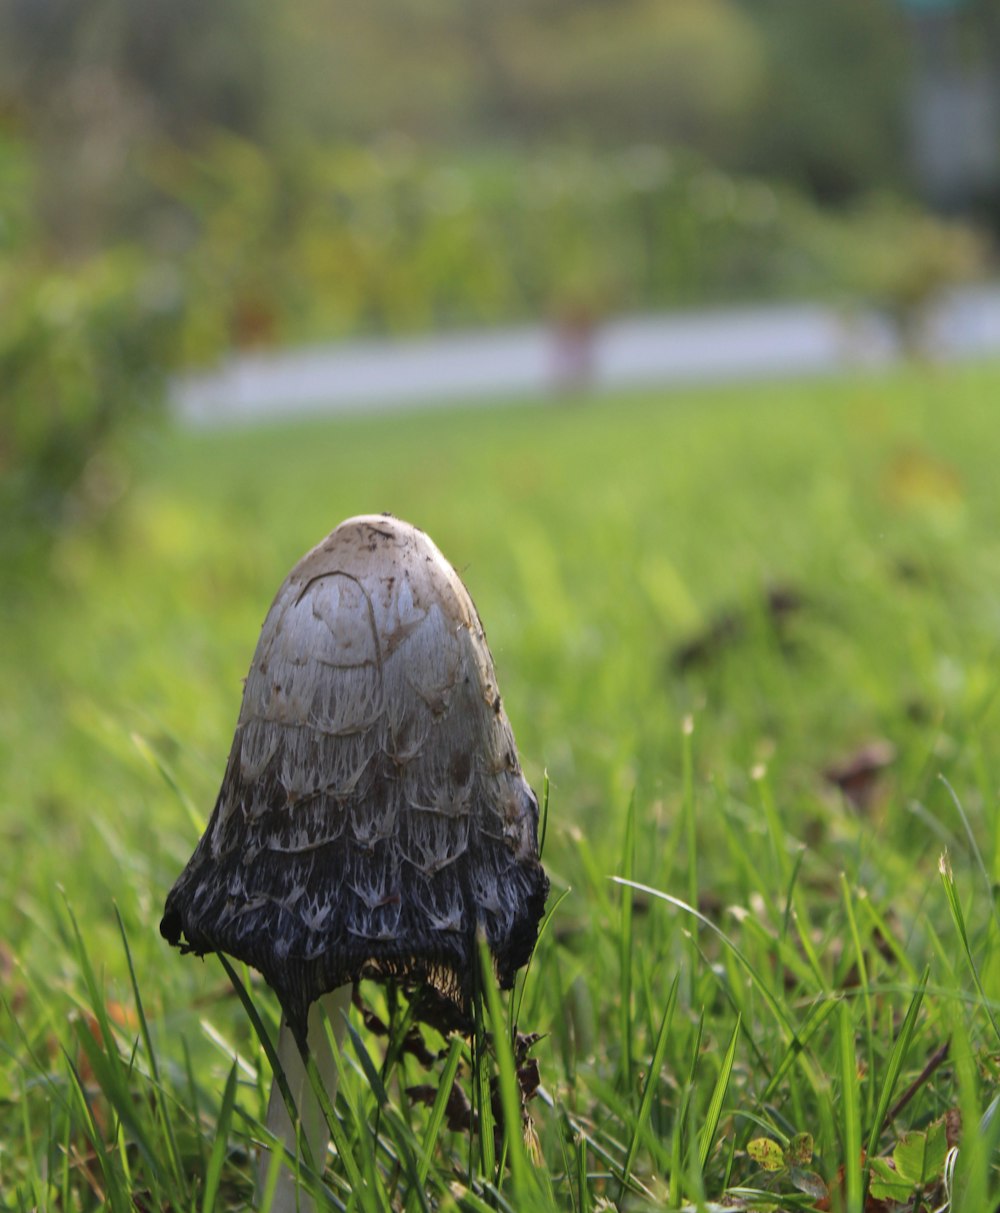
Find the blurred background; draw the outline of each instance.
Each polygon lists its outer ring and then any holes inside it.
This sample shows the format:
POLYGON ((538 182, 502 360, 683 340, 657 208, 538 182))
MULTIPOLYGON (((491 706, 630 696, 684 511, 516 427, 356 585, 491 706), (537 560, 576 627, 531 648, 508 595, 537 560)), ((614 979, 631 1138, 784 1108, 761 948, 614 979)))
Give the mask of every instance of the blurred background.
MULTIPOLYGON (((0 0, 0 924, 0 1007, 19 1019, 0 1049, 0 1207, 110 1208, 94 1161, 105 1127, 160 1115, 160 1094, 125 1098, 94 1133, 89 1095, 67 1106, 64 1062, 93 1057, 93 991, 81 936, 127 1026, 134 974, 168 1062, 160 1072, 190 1151, 175 1185, 121 1136, 108 1153, 142 1208, 194 1208, 231 1056, 216 1040, 248 1043, 248 1028, 216 965, 178 962, 156 931, 164 898, 206 824, 233 737, 242 683, 268 602, 294 561, 348 515, 388 510, 426 529, 466 582, 484 620, 528 779, 553 791, 545 860, 555 890, 573 889, 545 941, 557 978, 532 980, 525 1019, 564 1051, 569 1106, 587 1109, 615 1153, 639 1131, 616 1111, 614 1042, 631 997, 631 925, 606 877, 614 869, 678 894, 731 926, 727 906, 751 907, 742 941, 814 1048, 813 997, 868 988, 855 965, 867 955, 882 1039, 891 1040, 926 957, 936 963, 926 996, 941 1006, 909 1061, 952 1038, 974 1074, 961 1113, 971 1127, 996 1092, 994 1015, 973 1066, 958 1025, 970 983, 937 882, 943 844, 970 891, 989 865, 975 919, 988 1005, 999 1006, 1000 736, 1000 450, 1000 0, 0 0), (797 945, 770 950, 793 923, 822 959, 806 982, 797 945), (451 408, 402 407, 417 381, 451 408), (330 405, 352 375, 369 386, 334 416, 330 405), (314 417, 293 411, 293 381, 310 389, 314 417), (860 943, 846 880, 859 887, 860 943)), ((630 1106, 676 971, 690 1008, 734 971, 675 919, 636 902, 636 1061, 621 1064, 630 1106)), ((826 1133, 827 1179, 850 1153, 830 1152, 843 1032, 814 1091, 778 1112, 786 1128, 826 1133)), ((733 1070, 742 1093, 787 1072, 785 1028, 760 1037, 746 1018, 752 1061, 733 1070)), ((699 1020, 672 1041, 679 1076, 699 1057, 722 1060, 724 1036, 699 1020)), ((551 1118, 547 1157, 568 1159, 563 1121, 551 1118)), ((863 1063, 869 1105, 881 1096, 874 1050, 863 1063)), ((953 1108, 949 1077, 918 1116, 953 1108)), ((702 1110, 716 1102, 701 1069, 702 1095, 680 1107, 702 1110)))
POLYGON ((586 375, 586 341, 597 325, 620 315, 763 301, 822 301, 846 308, 874 304, 918 348, 922 309, 949 287, 991 276, 1000 210, 1000 6, 993 0, 842 0, 831 6, 788 0, 419 0, 300 0, 280 6, 258 0, 7 0, 0 8, 0 436, 4 548, 23 546, 75 516, 107 506, 120 480, 108 455, 122 429, 162 409, 168 375, 212 369, 233 352, 536 322, 564 336, 567 376, 586 375))

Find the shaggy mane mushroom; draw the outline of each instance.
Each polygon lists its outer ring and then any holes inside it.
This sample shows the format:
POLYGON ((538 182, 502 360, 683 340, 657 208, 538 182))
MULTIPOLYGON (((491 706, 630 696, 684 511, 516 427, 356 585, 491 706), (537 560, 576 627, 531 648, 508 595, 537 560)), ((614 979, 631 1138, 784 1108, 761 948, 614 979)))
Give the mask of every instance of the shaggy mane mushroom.
MULTIPOLYGON (((523 776, 481 622, 461 579, 425 533, 391 516, 349 518, 296 564, 280 588, 263 625, 246 684, 229 761, 207 830, 167 898, 160 929, 165 939, 189 953, 223 952, 256 968, 276 992, 283 1012, 277 1052, 289 1080, 310 1149, 320 1168, 329 1143, 327 1127, 303 1068, 311 1049, 331 1098, 336 1075, 317 1009, 321 999, 335 1031, 342 1029, 352 986, 363 978, 394 979, 409 988, 429 986, 463 1015, 468 1009, 477 961, 477 932, 484 931, 500 987, 508 989, 533 950, 549 884, 538 859, 538 801, 523 776)), ((296 1134, 274 1084, 267 1127, 295 1154, 296 1134)), ((297 1208, 294 1175, 283 1167, 273 1209, 280 1213, 297 1208)))

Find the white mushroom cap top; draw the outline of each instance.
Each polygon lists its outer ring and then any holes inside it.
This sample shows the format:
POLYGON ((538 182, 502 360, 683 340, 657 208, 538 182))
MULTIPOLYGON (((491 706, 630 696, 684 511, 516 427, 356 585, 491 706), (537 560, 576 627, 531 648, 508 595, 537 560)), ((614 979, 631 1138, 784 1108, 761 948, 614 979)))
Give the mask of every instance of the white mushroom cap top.
POLYGON ((523 777, 479 615, 459 577, 425 533, 390 516, 361 516, 345 521, 296 565, 283 583, 266 618, 247 679, 235 737, 217 802, 205 834, 168 897, 160 930, 170 942, 197 953, 223 951, 257 968, 277 992, 292 1030, 304 1041, 308 1006, 327 991, 364 977, 394 977, 409 985, 428 983, 460 1007, 467 1003, 474 969, 477 927, 483 926, 501 986, 508 987, 533 948, 549 884, 538 860, 536 797, 523 777))

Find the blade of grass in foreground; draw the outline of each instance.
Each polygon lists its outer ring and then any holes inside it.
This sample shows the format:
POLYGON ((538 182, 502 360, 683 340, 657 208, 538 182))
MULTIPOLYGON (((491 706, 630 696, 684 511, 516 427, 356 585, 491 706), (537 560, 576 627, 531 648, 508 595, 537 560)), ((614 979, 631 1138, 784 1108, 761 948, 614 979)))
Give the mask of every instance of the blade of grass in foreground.
POLYGON ((869 1159, 875 1156, 887 1113, 912 1039, 930 970, 928 965, 924 970, 920 983, 912 998, 902 1025, 893 1047, 882 1083, 881 1092, 872 1123, 867 1145, 866 1162, 866 1173, 869 1159))
POLYGON ((622 1090, 629 1093, 631 1087, 633 1044, 632 988, 633 934, 632 928, 633 910, 632 880, 635 868, 636 830, 636 798, 633 791, 627 811, 625 832, 622 879, 618 882, 623 886, 619 940, 620 1012, 619 1037, 620 1041, 622 1090))
POLYGON ((160 1152, 142 1116, 141 1109, 132 1096, 132 1060, 126 1063, 121 1056, 105 1000, 101 991, 75 915, 66 901, 65 908, 69 917, 81 972, 100 1040, 82 1019, 77 1022, 78 1042, 92 1069, 103 1094, 146 1161, 152 1178, 159 1184, 167 1182, 161 1172, 160 1152))
POLYGON ((102 1135, 99 1130, 81 1077, 69 1054, 64 1053, 70 1073, 72 1093, 82 1118, 87 1136, 96 1157, 105 1186, 104 1197, 107 1207, 114 1213, 130 1213, 132 1202, 126 1190, 122 1187, 121 1178, 113 1164, 102 1135))
POLYGON ((709 1156, 721 1116, 723 1105, 735 1059, 737 1045, 741 1029, 741 1017, 738 1015, 708 1108, 702 1128, 699 1147, 699 1166, 702 1174, 709 1156))
MULTIPOLYGON (((291 1123, 295 1127, 299 1157, 303 1160, 302 1173, 308 1172, 316 1184, 321 1182, 298 1113, 286 1074, 265 1026, 243 982, 227 957, 222 953, 216 953, 245 1010, 260 1044, 272 1068, 273 1079, 277 1082, 291 1123)), ((328 1095, 321 1106, 353 1190, 360 1193, 363 1189, 361 1176, 339 1120, 334 1113, 328 1095)), ((307 1066, 307 1073, 315 1090, 323 1087, 317 1076, 315 1062, 311 1057, 307 1066)))
POLYGON ((215 1203, 221 1179, 222 1169, 226 1156, 236 1091, 238 1066, 234 1061, 228 1076, 216 1128, 216 1134, 205 1177, 205 1185, 202 1204, 202 1213, 211 1213, 215 1208, 215 1203))
POLYGON ((988 899, 993 921, 995 927, 1000 928, 1000 920, 994 895, 994 884, 989 875, 970 822, 959 797, 946 777, 939 773, 938 778, 943 784, 948 792, 962 823, 970 851, 979 870, 988 899))
POLYGON ((705 1020, 704 1008, 698 1020, 695 1038, 689 1050, 691 1060, 687 1078, 683 1085, 672 1125, 670 1164, 668 1184, 672 1206, 680 1204, 684 1183, 686 1164, 690 1157, 689 1150, 685 1149, 684 1135, 689 1123, 696 1077, 701 1050, 705 1020))
POLYGON ((578 1201, 576 1213, 590 1213, 591 1206, 588 1174, 587 1167, 587 1142, 580 1138, 576 1143, 576 1167, 577 1197, 578 1201))
POLYGON ((858 986, 861 996, 865 1019, 865 1032, 868 1081, 865 1082, 865 1105, 866 1119, 872 1119, 874 1090, 872 1079, 875 1073, 874 1014, 867 964, 858 926, 848 881, 845 872, 840 873, 840 882, 843 902, 855 954, 855 962, 858 972, 858 986))
POLYGON ((647 885, 614 876, 610 879, 619 884, 625 885, 666 902, 672 905, 693 917, 713 932, 728 948, 750 976, 775 1018, 792 1040, 796 1037, 796 1030, 781 1006, 746 956, 717 925, 695 908, 676 897, 647 885))
MULTIPOLYGON (((368 1211, 386 1211, 391 1207, 382 1172, 378 1169, 376 1156, 378 1148, 385 1149, 385 1144, 376 1135, 371 1135, 366 1113, 364 1091, 348 1070, 345 1057, 333 1032, 333 1026, 325 1012, 321 1012, 322 1030, 327 1033, 328 1042, 338 1074, 336 1093, 348 1109, 347 1123, 354 1127, 364 1182, 363 1187, 352 1189, 352 1195, 358 1198, 361 1208, 368 1211)), ((350 1149, 343 1126, 334 1109, 333 1102, 323 1082, 314 1055, 310 1053, 306 1065, 306 1073, 314 1095, 319 1103, 333 1135, 332 1121, 336 1121, 345 1150, 350 1149)), ((378 1092, 373 1091, 377 1107, 382 1108, 378 1092)), ((372 1063, 371 1072, 378 1078, 377 1070, 372 1063)), ((339 1153, 338 1137, 333 1139, 339 1153)))
POLYGON ((538 855, 540 861, 543 857, 545 846, 549 816, 550 784, 547 768, 543 773, 543 790, 540 814, 538 855))
POLYGON ((861 1132, 857 1065, 853 1024, 850 1006, 843 1000, 839 1005, 838 1035, 841 1077, 841 1106, 843 1122, 844 1176, 847 1209, 852 1211, 862 1209, 861 1132))
MULTIPOLYGON (((496 1177, 495 1130, 490 1089, 490 1068, 486 1046, 486 1028, 484 1016, 482 978, 482 965, 477 965, 476 970, 475 986, 473 998, 474 1030, 472 1060, 473 1123, 477 1124, 479 1147, 480 1175, 488 1182, 493 1183, 496 1177)), ((473 1183, 476 1174, 470 1154, 469 1186, 473 1183)))
POLYGON ((504 1151, 510 1166, 515 1207, 525 1210, 535 1207, 537 1194, 534 1173, 527 1156, 522 1131, 522 1106, 511 1042, 505 1030, 505 1016, 493 969, 493 962, 485 938, 481 935, 479 941, 479 962, 481 985, 483 989, 497 1064, 500 1099, 503 1112, 504 1151))
POLYGON ((130 947, 119 907, 115 904, 115 913, 127 962, 139 1026, 149 1064, 155 1113, 160 1126, 167 1155, 167 1163, 176 1183, 182 1184, 182 1172, 171 1117, 166 1104, 157 1061, 141 996, 130 947))
POLYGON ((314 1096, 319 1104, 330 1132, 331 1139, 347 1174, 351 1194, 365 1213, 383 1213, 391 1207, 381 1174, 375 1165, 374 1151, 366 1148, 367 1125, 360 1092, 356 1092, 353 1104, 349 1096, 352 1087, 343 1054, 325 1011, 322 1015, 323 1030, 327 1033, 328 1042, 338 1073, 337 1093, 344 1099, 349 1113, 346 1119, 348 1129, 353 1125, 366 1178, 362 1176, 344 1124, 339 1117, 319 1071, 315 1057, 311 1052, 306 1059, 306 1074, 314 1096))
POLYGON ((996 1036, 1000 1041, 1000 1027, 993 1011, 991 1003, 984 990, 978 968, 972 953, 968 937, 964 914, 960 906, 951 865, 947 852, 943 852, 939 861, 939 869, 952 918, 960 938, 965 958, 971 972, 981 1004, 987 1015, 996 1036))
POLYGON ((548 906, 538 928, 535 945, 527 964, 516 980, 514 995, 510 1001, 510 1011, 509 1018, 512 1038, 520 1018, 520 1013, 533 962, 538 953, 538 947, 561 904, 572 890, 567 886, 548 906))
MULTIPOLYGON (((691 905, 697 905, 699 884, 698 877, 697 816, 693 772, 693 744, 694 722, 692 715, 685 715, 681 730, 682 769, 682 813, 686 846, 686 860, 688 872, 688 900, 691 905)), ((696 1000, 696 988, 698 968, 697 937, 693 932, 689 941, 691 960, 688 970, 689 986, 688 996, 693 1005, 696 1000)), ((630 871, 624 874, 631 879, 634 873, 630 871)))
POLYGON ((958 1002, 948 1001, 943 1004, 952 1045, 950 1055, 955 1071, 963 1128, 963 1134, 952 1179, 952 1209, 976 1211, 994 1207, 988 1197, 991 1159, 986 1154, 984 1141, 981 1135, 966 1128, 976 1124, 982 1112, 982 1094, 977 1049, 969 1035, 969 1016, 958 1002))
POLYGON ((194 829, 195 834, 199 836, 204 833, 206 824, 204 819, 189 796, 184 790, 170 767, 155 751, 146 738, 134 730, 131 734, 131 739, 136 749, 147 763, 159 774, 178 799, 185 810, 194 829))
MULTIPOLYGON (((22 1202, 28 1198, 28 1194, 35 1193, 34 1203, 42 1206, 42 1194, 45 1188, 33 1145, 34 1137, 27 1093, 27 1084, 22 1074, 20 1085, 21 1136, 24 1145, 23 1156, 25 1160, 26 1175, 24 1184, 19 1186, 19 1198, 22 1202), (25 1194, 21 1196, 22 1188, 25 1194)), ((50 1103, 47 1108, 48 1120, 48 1141, 54 1140, 54 1107, 50 1103)), ((68 1150, 64 1154, 64 1194, 65 1190, 66 1167, 65 1160, 68 1155, 68 1150)), ((52 1178, 50 1186, 55 1187, 57 1183, 52 1178)), ((6 1005, 0 1000, 0 1007, 6 1005)))
POLYGON ((814 1003, 794 1038, 788 1042, 785 1052, 759 1097, 761 1104, 767 1104, 787 1074, 800 1058, 813 1037, 817 1035, 826 1020, 835 1010, 837 1003, 833 1000, 814 1003))
POLYGON ((429 1119, 418 1165, 418 1181, 422 1188, 426 1182, 432 1159, 444 1120, 447 1105, 454 1083, 461 1057, 463 1042, 461 1037, 453 1036, 450 1042, 449 1050, 441 1076, 438 1089, 429 1119))
POLYGON ((623 1195, 630 1181, 631 1173, 650 1114, 652 1106, 652 1102, 658 1083, 677 999, 679 972, 674 978, 668 995, 651 1061, 644 1086, 639 1109, 625 1161, 622 1168, 621 1182, 623 1195))
POLYGON ((381 1116, 372 1134, 376 1142, 379 1137, 379 1124, 384 1124, 387 1133, 395 1148, 397 1161, 410 1185, 411 1190, 426 1213, 429 1208, 423 1182, 419 1176, 416 1160, 416 1142, 410 1128, 392 1107, 383 1079, 356 1029, 348 1021, 347 1032, 370 1089, 375 1096, 381 1116))
MULTIPOLYGON (((187 1103, 186 1110, 193 1125, 197 1127, 200 1123, 200 1102, 190 1049, 186 1039, 181 1040, 184 1062, 184 1073, 186 1081, 187 1103)), ((196 1131, 193 1135, 198 1155, 198 1173, 204 1173, 207 1163, 204 1146, 201 1133, 196 1131)))

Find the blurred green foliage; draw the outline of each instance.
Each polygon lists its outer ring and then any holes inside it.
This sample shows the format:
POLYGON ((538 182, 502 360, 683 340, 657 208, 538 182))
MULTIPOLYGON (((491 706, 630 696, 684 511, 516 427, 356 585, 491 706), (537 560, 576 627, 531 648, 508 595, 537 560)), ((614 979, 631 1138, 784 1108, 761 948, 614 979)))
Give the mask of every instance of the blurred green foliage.
MULTIPOLYGON (((2 547, 16 547, 107 498, 114 488, 101 470, 123 422, 153 410, 169 368, 210 363, 234 348, 511 322, 594 323, 615 312, 770 299, 875 300, 911 331, 924 303, 942 288, 980 273, 990 260, 985 243, 965 228, 928 217, 906 195, 904 108, 912 51, 902 10, 888 0, 805 6, 793 0, 506 0, 502 6, 481 0, 298 0, 284 7, 257 0, 93 0, 12 0, 0 8, 0 445, 2 547)), ((1000 31, 977 1, 960 18, 985 49, 1000 44, 1000 31)))
POLYGON ((179 312, 179 297, 173 278, 135 248, 113 247, 70 264, 48 256, 30 210, 31 162, 22 148, 9 143, 0 146, 0 311, 5 319, 0 334, 0 555, 9 557, 45 538, 73 513, 107 506, 119 492, 120 481, 109 453, 124 424, 152 409, 161 397, 163 370, 171 359, 179 312))
POLYGON ((649 144, 603 153, 577 146, 513 147, 459 155, 426 152, 401 136, 372 145, 302 148, 276 156, 232 135, 218 134, 196 156, 175 151, 152 158, 149 171, 161 192, 177 209, 188 244, 178 257, 190 299, 182 332, 185 361, 207 361, 230 347, 318 340, 369 333, 408 333, 432 329, 586 315, 595 321, 612 313, 768 299, 872 300, 903 316, 952 283, 976 276, 986 263, 986 246, 969 228, 929 217, 915 205, 875 195, 838 214, 824 211, 790 188, 725 174, 693 155, 649 144))
POLYGON ((75 257, 56 250, 31 204, 35 163, 25 146, 9 140, 0 153, 0 295, 5 321, 0 340, 3 422, 0 439, 5 546, 17 548, 78 512, 107 504, 116 490, 105 457, 124 423, 154 411, 170 367, 212 363, 231 349, 524 321, 596 323, 614 313, 768 299, 874 300, 906 324, 939 289, 978 274, 986 261, 986 247, 968 228, 930 217, 915 205, 875 195, 837 213, 824 210, 790 187, 725 174, 697 156, 646 143, 607 153, 567 144, 446 154, 398 136, 367 145, 303 145, 274 152, 219 130, 192 151, 168 144, 147 152, 142 168, 155 212, 170 236, 160 247, 119 241, 75 257))
MULTIPOLYGON (((835 4, 804 4, 799 0, 578 0, 424 0, 297 0, 282 6, 255 0, 90 0, 13 0, 0 7, 0 94, 34 139, 46 147, 47 214, 69 240, 85 239, 136 220, 137 191, 129 150, 168 139, 190 147, 215 125, 269 148, 285 148, 301 140, 366 142, 392 131, 434 148, 462 149, 500 141, 540 144, 580 140, 605 149, 646 141, 694 150, 725 169, 783 178, 828 201, 907 182, 905 112, 913 48, 906 21, 896 0, 840 0, 835 4), (81 206, 66 208, 67 184, 81 206)), ((977 5, 969 15, 972 31, 985 46, 991 33, 977 5)))
POLYGON ((761 85, 754 98, 752 128, 737 164, 791 181, 815 198, 831 203, 848 201, 876 189, 903 189, 907 184, 907 155, 912 134, 907 130, 907 106, 912 85, 914 40, 897 3, 886 0, 839 0, 832 4, 803 4, 788 0, 740 0, 739 6, 753 24, 765 60, 761 85))

